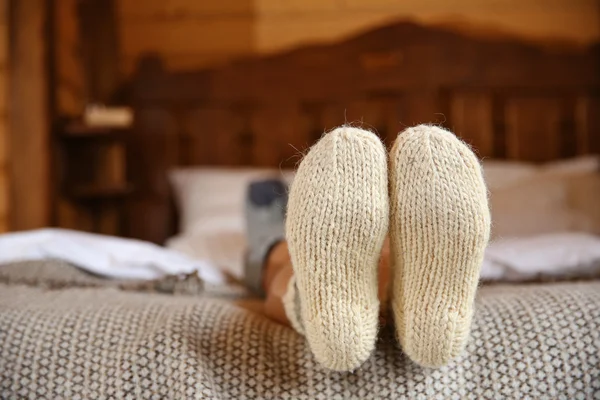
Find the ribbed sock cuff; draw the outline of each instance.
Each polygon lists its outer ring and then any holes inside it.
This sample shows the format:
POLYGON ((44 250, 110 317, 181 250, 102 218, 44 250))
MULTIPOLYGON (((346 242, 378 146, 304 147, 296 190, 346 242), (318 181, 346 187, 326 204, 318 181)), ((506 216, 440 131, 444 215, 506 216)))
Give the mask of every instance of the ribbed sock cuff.
POLYGON ((286 315, 292 326, 296 331, 302 335, 304 335, 304 329, 301 318, 301 308, 299 295, 296 286, 296 280, 294 276, 289 279, 287 290, 283 298, 283 302, 284 308, 286 315))

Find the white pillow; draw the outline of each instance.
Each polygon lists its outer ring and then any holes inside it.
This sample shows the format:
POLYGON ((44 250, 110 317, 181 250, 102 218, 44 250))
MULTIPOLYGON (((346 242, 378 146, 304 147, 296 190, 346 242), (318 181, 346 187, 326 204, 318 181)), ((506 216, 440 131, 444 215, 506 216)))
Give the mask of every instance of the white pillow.
POLYGON ((521 162, 504 161, 494 160, 484 160, 482 163, 485 182, 489 190, 494 190, 509 187, 531 178, 538 172, 538 168, 534 164, 521 162))
POLYGON ((540 165, 532 163, 515 161, 495 160, 491 159, 482 161, 484 178, 489 190, 493 190, 500 189, 512 186, 542 175, 566 177, 596 172, 600 172, 600 157, 591 155, 555 161, 540 165))
POLYGON ((490 195, 490 204, 492 216, 492 238, 521 237, 556 232, 576 231, 595 232, 600 230, 599 213, 594 213, 593 190, 598 198, 600 195, 599 185, 592 184, 597 174, 599 159, 594 155, 549 163, 537 167, 530 164, 508 162, 484 162, 484 173, 486 177, 490 195))
POLYGON ((491 243, 486 249, 484 262, 481 275, 483 279, 498 279, 519 280, 535 278, 540 276, 557 277, 590 276, 600 272, 600 237, 581 233, 563 233, 542 235, 529 238, 516 238, 499 240, 491 243))
POLYGON ((509 187, 490 191, 490 206, 492 218, 492 238, 523 237, 548 233, 583 230, 585 223, 585 215, 570 206, 568 202, 568 180, 554 177, 537 176, 537 177, 509 187))
POLYGON ((568 177, 596 172, 600 172, 600 157, 596 155, 587 155, 574 158, 555 161, 544 164, 541 168, 541 173, 555 176, 568 177))
MULTIPOLYGON (((244 197, 249 183, 254 180, 272 178, 282 178, 289 184, 292 180, 295 172, 288 170, 245 168, 240 169, 228 168, 201 168, 178 169, 171 172, 169 177, 174 190, 180 218, 180 232, 244 232, 244 197)), ((493 200, 497 190, 513 187, 541 176, 553 176, 568 177, 597 170, 599 163, 598 157, 588 156, 550 163, 540 167, 530 163, 488 160, 483 162, 484 175, 493 200)), ((547 193, 540 193, 537 197, 547 197, 547 193)), ((521 198, 530 198, 530 190, 528 195, 521 198)))
POLYGON ((246 191, 249 183, 256 180, 272 178, 280 178, 290 182, 293 175, 290 171, 282 171, 274 169, 264 169, 246 168, 242 169, 224 168, 190 168, 170 171, 169 179, 173 187, 180 218, 180 232, 184 233, 195 232, 209 233, 222 232, 237 232, 241 233, 245 232, 244 217, 244 204, 246 191))

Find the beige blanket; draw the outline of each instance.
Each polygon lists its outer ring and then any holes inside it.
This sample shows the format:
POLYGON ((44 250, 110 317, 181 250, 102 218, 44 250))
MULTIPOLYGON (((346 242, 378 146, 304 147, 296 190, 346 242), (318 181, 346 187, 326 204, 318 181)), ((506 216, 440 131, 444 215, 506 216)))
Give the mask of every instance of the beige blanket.
POLYGON ((508 398, 587 399, 600 398, 600 282, 482 287, 479 293, 472 337, 464 354, 455 363, 437 370, 420 368, 407 359, 397 346, 390 328, 383 328, 376 352, 356 373, 331 373, 319 367, 308 350, 303 338, 290 329, 237 306, 225 293, 207 289, 197 295, 172 295, 132 290, 86 275, 59 263, 35 263, 26 265, 0 266, 0 399, 75 399, 213 399, 418 398, 508 398))

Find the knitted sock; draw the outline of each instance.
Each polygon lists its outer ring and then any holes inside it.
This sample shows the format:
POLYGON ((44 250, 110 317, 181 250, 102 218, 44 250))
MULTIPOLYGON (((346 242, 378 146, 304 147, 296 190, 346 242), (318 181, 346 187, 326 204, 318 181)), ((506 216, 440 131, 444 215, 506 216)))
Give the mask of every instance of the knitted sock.
POLYGON ((296 278, 292 275, 288 283, 287 289, 282 299, 284 307, 285 313, 291 325, 296 331, 302 335, 305 335, 305 331, 302 323, 301 314, 300 300, 296 285, 296 278))
POLYGON ((374 134, 360 129, 343 126, 327 134, 311 149, 300 165, 290 190, 286 226, 286 233, 296 281, 297 296, 299 300, 301 325, 310 347, 318 362, 330 369, 341 371, 353 370, 362 364, 373 350, 377 334, 379 309, 377 273, 379 256, 387 229, 388 219, 387 167, 385 150, 381 142, 374 134))
POLYGON ((458 355, 466 344, 469 335, 475 295, 484 251, 490 233, 490 217, 486 190, 479 162, 470 149, 450 132, 434 126, 421 125, 408 129, 397 138, 390 155, 390 232, 393 270, 392 303, 397 335, 405 353, 415 362, 425 367, 438 367, 446 364, 458 355))

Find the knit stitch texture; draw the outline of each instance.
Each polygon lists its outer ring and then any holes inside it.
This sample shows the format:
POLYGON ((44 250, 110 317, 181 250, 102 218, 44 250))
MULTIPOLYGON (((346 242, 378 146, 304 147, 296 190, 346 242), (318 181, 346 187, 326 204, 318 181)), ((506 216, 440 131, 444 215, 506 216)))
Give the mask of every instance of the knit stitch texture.
POLYGON ((374 134, 358 128, 343 126, 327 134, 313 147, 300 164, 290 191, 286 227, 286 233, 296 281, 297 297, 300 301, 301 323, 309 345, 317 361, 329 369, 341 371, 354 370, 366 360, 374 348, 378 327, 379 302, 377 294, 378 284, 377 279, 378 259, 387 230, 389 217, 387 163, 384 146, 374 134))
POLYGON ((479 162, 471 150, 452 133, 435 126, 421 125, 408 129, 399 135, 390 153, 390 234, 393 271, 392 294, 392 306, 398 339, 405 353, 415 362, 425 367, 438 367, 447 364, 463 350, 469 336, 474 302, 484 250, 490 234, 490 216, 486 190, 479 162))

